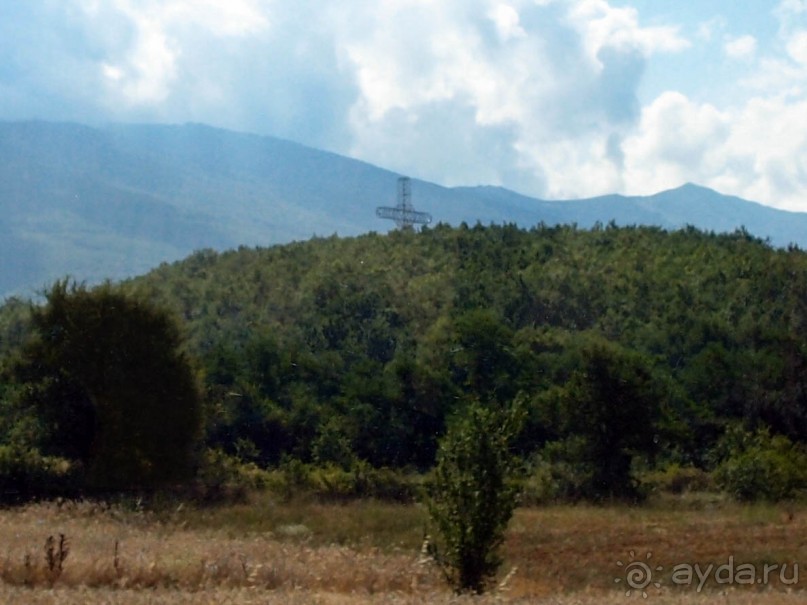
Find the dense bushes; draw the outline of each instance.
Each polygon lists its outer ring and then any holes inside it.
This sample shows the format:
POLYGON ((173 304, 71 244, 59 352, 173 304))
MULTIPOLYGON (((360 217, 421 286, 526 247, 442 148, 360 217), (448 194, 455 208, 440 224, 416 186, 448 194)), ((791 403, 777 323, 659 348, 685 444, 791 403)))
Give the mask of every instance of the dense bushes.
POLYGON ((807 489, 807 449, 801 444, 794 444, 786 437, 779 435, 774 436, 765 428, 752 432, 746 431, 739 426, 734 426, 726 433, 715 453, 719 460, 715 473, 716 483, 724 490, 740 500, 770 500, 775 501, 792 498, 800 491, 807 489))
POLYGON ((703 469, 690 466, 682 466, 677 463, 673 463, 663 468, 657 469, 644 473, 641 479, 642 488, 651 493, 663 492, 678 495, 690 492, 708 491, 714 489, 714 483, 712 474, 703 469))
POLYGON ((44 456, 34 449, 23 449, 10 445, 0 445, 0 502, 10 502, 23 501, 33 497, 44 497, 77 494, 82 482, 81 467, 61 458, 44 456))
POLYGON ((421 480, 417 475, 387 468, 374 468, 365 462, 357 461, 347 468, 331 464, 322 466, 306 464, 294 459, 288 459, 278 469, 270 474, 269 487, 288 498, 303 496, 309 496, 328 501, 342 501, 363 498, 372 498, 382 500, 405 502, 412 502, 419 492, 421 480))

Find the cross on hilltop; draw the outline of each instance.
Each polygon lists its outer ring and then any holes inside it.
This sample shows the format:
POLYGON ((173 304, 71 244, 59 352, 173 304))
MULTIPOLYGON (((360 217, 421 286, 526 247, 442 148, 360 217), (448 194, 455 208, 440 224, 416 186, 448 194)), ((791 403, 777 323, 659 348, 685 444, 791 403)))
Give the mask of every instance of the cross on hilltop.
POLYGON ((397 227, 402 230, 412 230, 415 224, 428 224, 432 222, 432 216, 428 213, 415 211, 411 201, 411 182, 409 177, 400 177, 398 180, 398 192, 397 205, 394 207, 381 206, 376 209, 376 214, 379 218, 390 219, 395 221, 397 227))

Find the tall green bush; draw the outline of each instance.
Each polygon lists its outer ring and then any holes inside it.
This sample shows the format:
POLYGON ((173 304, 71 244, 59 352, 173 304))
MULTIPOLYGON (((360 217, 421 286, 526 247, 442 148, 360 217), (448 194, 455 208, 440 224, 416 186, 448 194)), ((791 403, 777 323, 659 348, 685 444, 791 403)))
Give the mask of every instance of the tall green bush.
POLYGON ((549 392, 547 405, 554 408, 555 424, 566 441, 562 448, 569 456, 568 461, 585 470, 588 479, 579 487, 579 496, 594 500, 634 500, 642 498, 631 470, 635 459, 652 456, 657 449, 657 423, 661 413, 661 402, 667 397, 662 384, 653 373, 650 362, 646 357, 617 345, 598 339, 585 343, 580 351, 579 367, 574 370, 565 385, 549 392))
POLYGON ((427 487, 426 503, 431 519, 439 534, 439 541, 429 544, 430 551, 457 592, 482 593, 494 577, 502 561, 498 551, 517 502, 519 489, 517 478, 520 461, 511 451, 511 444, 521 429, 524 419, 523 409, 517 405, 507 410, 485 406, 476 402, 469 405, 463 416, 451 426, 439 446, 436 466, 427 487))

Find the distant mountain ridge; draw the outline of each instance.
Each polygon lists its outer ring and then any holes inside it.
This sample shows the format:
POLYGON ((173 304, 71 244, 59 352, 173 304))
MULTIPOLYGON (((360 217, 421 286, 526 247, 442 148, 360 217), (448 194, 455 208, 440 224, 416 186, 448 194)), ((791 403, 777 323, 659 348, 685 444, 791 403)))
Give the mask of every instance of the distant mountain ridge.
POLYGON ((743 228, 755 236, 770 240, 772 245, 781 247, 793 244, 807 248, 807 213, 784 211, 734 196, 725 195, 699 185, 688 183, 679 187, 648 196, 626 196, 614 194, 585 199, 549 201, 528 198, 502 188, 490 187, 462 188, 486 197, 492 202, 520 199, 532 200, 546 223, 576 223, 579 227, 590 228, 597 222, 605 224, 612 221, 619 225, 642 225, 657 226, 667 229, 677 229, 692 225, 703 231, 730 232, 743 228))
MULTIPOLYGON (((393 228, 393 224, 375 217, 375 206, 395 204, 396 173, 360 161, 283 140, 216 129, 207 126, 119 125, 98 128, 66 123, 30 122, 0 122, 0 298, 15 293, 30 295, 52 280, 68 275, 93 283, 107 278, 115 280, 142 273, 163 262, 177 260, 200 248, 226 249, 241 246, 268 245, 335 233, 345 236, 393 228)), ((604 196, 585 200, 551 201, 534 199, 502 188, 486 186, 448 188, 413 179, 413 202, 417 209, 430 212, 437 223, 515 223, 526 228, 539 223, 575 223, 584 229, 599 223, 655 225, 670 229, 690 224, 703 230, 732 231, 740 226, 780 247, 792 243, 807 248, 807 214, 781 211, 690 184, 648 197, 604 196)))

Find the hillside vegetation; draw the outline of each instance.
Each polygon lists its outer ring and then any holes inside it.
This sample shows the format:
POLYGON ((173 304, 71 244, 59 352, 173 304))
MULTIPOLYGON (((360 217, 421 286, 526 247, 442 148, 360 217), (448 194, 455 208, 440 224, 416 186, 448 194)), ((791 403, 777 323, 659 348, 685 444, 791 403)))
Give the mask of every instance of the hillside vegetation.
MULTIPOLYGON (((224 457, 269 468, 279 465, 292 477, 295 463, 351 471, 354 483, 384 467, 424 471, 433 465, 438 441, 449 422, 473 401, 500 407, 517 400, 528 409, 528 421, 517 442, 535 489, 545 498, 634 497, 638 478, 682 468, 696 478, 701 471, 713 471, 721 485, 741 497, 756 497, 764 485, 775 484, 764 496, 789 497, 804 485, 802 444, 807 438, 807 350, 803 339, 807 310, 807 255, 798 249, 776 249, 742 231, 726 236, 691 229, 669 232, 654 228, 598 226, 589 231, 566 227, 464 226, 439 225, 425 231, 324 238, 268 248, 244 248, 224 253, 203 251, 120 285, 121 290, 174 312, 184 324, 186 352, 196 361, 205 382, 206 446, 224 457)), ((24 306, 11 299, 0 314, 5 354, 24 338, 24 306)))

